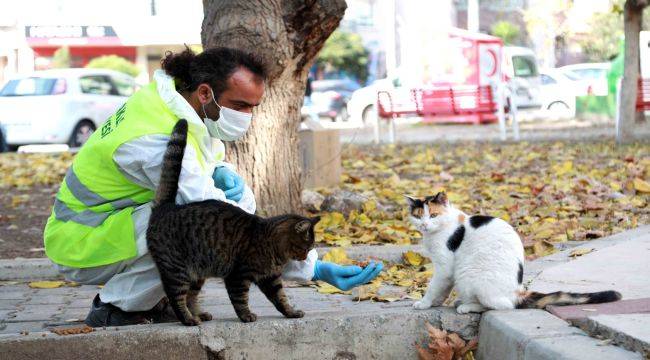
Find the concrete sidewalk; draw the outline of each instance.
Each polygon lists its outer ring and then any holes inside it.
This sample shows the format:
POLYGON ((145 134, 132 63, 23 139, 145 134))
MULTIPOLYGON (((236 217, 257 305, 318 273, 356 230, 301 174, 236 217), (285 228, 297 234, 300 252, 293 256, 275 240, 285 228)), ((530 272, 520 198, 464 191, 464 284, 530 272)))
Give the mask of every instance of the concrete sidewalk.
POLYGON ((650 226, 647 225, 602 239, 586 242, 580 246, 545 257, 526 265, 525 279, 529 289, 546 293, 555 291, 588 292, 615 290, 622 293, 623 301, 605 304, 553 307, 548 308, 552 314, 539 310, 494 311, 485 314, 481 322, 478 356, 486 359, 497 354, 500 359, 638 359, 650 355, 650 235, 650 226), (570 256, 574 251, 587 254, 578 257, 570 256), (566 322, 576 326, 570 328, 566 322))
MULTIPOLYGON (((41 358, 44 353, 50 358, 91 357, 101 359, 130 358, 154 359, 217 358, 315 359, 416 358, 414 342, 422 343, 426 337, 425 322, 456 332, 467 339, 477 336, 480 315, 459 315, 451 308, 435 308, 428 311, 412 311, 410 300, 389 303, 353 302, 350 295, 323 295, 308 287, 291 287, 287 289, 292 302, 307 313, 303 319, 284 319, 255 287, 251 292, 251 309, 259 315, 257 323, 245 324, 238 322, 221 281, 208 281, 201 297, 204 308, 214 315, 214 320, 192 328, 182 326, 178 323, 101 329, 89 334, 61 336, 49 332, 54 327, 80 323, 87 313, 91 300, 99 289, 95 286, 65 287, 53 289, 31 289, 26 282, 48 274, 55 276, 44 260, 20 260, 0 263, 0 279, 18 278, 22 281, 0 283, 0 354, 9 359, 41 358)), ((647 348, 650 316, 639 314, 650 313, 650 287, 648 261, 650 257, 650 225, 642 227, 605 238, 587 242, 525 265, 525 280, 532 289, 542 291, 595 291, 613 289, 623 292, 624 301, 610 304, 552 308, 551 313, 541 310, 492 311, 485 314, 480 326, 478 359, 641 359, 647 348), (574 249, 594 249, 589 253, 575 259, 569 255, 574 249)), ((397 262, 405 250, 419 250, 419 246, 359 246, 346 249, 348 256, 361 259, 371 256, 397 262)))
POLYGON ((350 295, 323 295, 308 287, 287 288, 291 302, 307 313, 303 319, 284 319, 256 287, 251 290, 251 309, 259 316, 256 323, 244 324, 237 319, 222 283, 213 279, 207 283, 201 296, 203 308, 213 314, 215 320, 191 328, 175 323, 101 329, 89 334, 61 336, 50 333, 52 328, 79 323, 86 316, 92 299, 99 289, 95 286, 65 287, 53 289, 31 289, 25 284, 0 286, 0 352, 2 359, 34 359, 48 353, 48 359, 77 357, 103 359, 129 358, 164 359, 209 358, 216 354, 222 358, 277 359, 300 359, 308 355, 313 359, 387 358, 416 357, 414 342, 423 343, 426 337, 425 322, 456 332, 467 339, 477 336, 479 314, 457 315, 453 309, 440 308, 429 311, 413 311, 410 300, 391 303, 353 302, 350 295))

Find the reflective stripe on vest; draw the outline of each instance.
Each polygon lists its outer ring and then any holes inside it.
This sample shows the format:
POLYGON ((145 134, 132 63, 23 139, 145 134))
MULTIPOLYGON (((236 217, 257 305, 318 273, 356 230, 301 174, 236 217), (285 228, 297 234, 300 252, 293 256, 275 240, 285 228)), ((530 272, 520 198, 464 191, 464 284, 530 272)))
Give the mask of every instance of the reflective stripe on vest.
POLYGON ((84 225, 91 227, 96 227, 102 224, 107 217, 108 219, 109 213, 96 213, 90 210, 85 210, 78 213, 71 209, 61 201, 55 198, 54 208, 54 212, 57 220, 66 222, 71 221, 84 225))
POLYGON ((116 200, 112 202, 93 192, 84 185, 81 182, 75 173, 71 165, 64 179, 68 188, 74 196, 86 206, 91 207, 109 203, 115 211, 121 209, 131 206, 136 206, 138 203, 129 198, 116 200))

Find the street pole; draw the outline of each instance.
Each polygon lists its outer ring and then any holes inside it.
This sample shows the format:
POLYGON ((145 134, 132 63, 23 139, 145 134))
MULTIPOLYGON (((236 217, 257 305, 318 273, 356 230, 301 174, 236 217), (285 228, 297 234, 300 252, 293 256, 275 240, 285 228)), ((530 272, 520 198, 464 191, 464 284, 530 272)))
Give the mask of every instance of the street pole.
POLYGON ((468 0, 467 13, 467 29, 472 32, 479 32, 479 0, 468 0))

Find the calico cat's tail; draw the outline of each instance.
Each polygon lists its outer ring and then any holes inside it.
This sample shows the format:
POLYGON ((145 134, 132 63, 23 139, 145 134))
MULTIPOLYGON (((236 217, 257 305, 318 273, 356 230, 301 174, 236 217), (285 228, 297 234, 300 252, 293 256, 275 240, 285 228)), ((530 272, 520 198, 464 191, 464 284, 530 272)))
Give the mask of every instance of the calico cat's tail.
POLYGON ((188 122, 184 119, 180 119, 174 127, 167 145, 163 160, 160 181, 156 194, 154 205, 155 207, 168 202, 174 202, 176 197, 184 152, 186 146, 187 140, 188 122))
POLYGON ((578 293, 564 292, 560 291, 546 294, 537 292, 527 292, 523 293, 517 306, 518 309, 533 308, 542 309, 549 305, 556 305, 560 306, 569 305, 590 304, 594 304, 612 302, 620 300, 622 297, 619 292, 610 290, 611 291, 605 291, 589 293, 578 293))

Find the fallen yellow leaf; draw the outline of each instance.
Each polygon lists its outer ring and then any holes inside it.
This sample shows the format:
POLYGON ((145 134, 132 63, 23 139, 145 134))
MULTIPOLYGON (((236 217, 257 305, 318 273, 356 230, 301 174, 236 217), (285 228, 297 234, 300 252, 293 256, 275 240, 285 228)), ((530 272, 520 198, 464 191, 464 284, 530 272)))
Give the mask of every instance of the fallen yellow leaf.
POLYGON ((423 264, 425 260, 425 259, 422 255, 416 252, 410 250, 408 251, 403 253, 402 255, 404 262, 410 265, 415 266, 419 266, 423 264))
POLYGON ((334 286, 327 283, 321 282, 319 282, 317 287, 317 291, 320 293, 325 294, 351 294, 351 291, 344 291, 339 289, 334 286))
POLYGON ((569 255, 569 256, 575 258, 592 252, 595 250, 592 248, 577 248, 579 249, 574 249, 569 255))
POLYGON ((322 260, 326 262, 331 262, 339 264, 351 264, 352 262, 348 257, 344 249, 340 248, 334 248, 331 250, 323 256, 322 260))
POLYGON ((61 287, 65 285, 65 281, 34 281, 36 282, 31 282, 27 285, 32 288, 47 289, 57 288, 61 287))
POLYGON ((650 183, 647 182, 639 178, 635 178, 634 181, 634 188, 639 192, 646 193, 650 193, 650 183))

